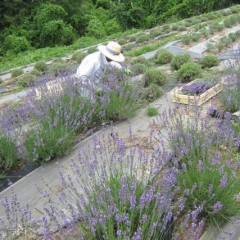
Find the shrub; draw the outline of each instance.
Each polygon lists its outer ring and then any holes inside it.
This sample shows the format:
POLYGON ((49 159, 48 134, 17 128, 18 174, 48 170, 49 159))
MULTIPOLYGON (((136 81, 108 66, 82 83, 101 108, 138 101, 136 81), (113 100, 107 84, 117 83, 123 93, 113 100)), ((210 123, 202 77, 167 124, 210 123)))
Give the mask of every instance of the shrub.
POLYGON ((141 35, 136 38, 136 43, 141 43, 149 40, 149 36, 145 34, 143 35, 141 35))
POLYGON ((137 63, 133 65, 132 64, 132 69, 131 69, 134 75, 136 75, 143 74, 146 70, 147 69, 146 65, 145 65, 141 63, 137 63))
POLYGON ((224 22, 223 22, 225 27, 230 28, 233 26, 233 22, 231 18, 227 18, 229 19, 225 19, 224 22))
POLYGON ((143 239, 164 239, 165 231, 160 227, 152 232, 151 230, 153 221, 156 225, 161 225, 164 220, 164 211, 160 208, 161 204, 157 202, 157 194, 160 190, 154 187, 151 191, 151 186, 145 186, 142 181, 134 180, 129 177, 121 176, 112 176, 107 179, 106 185, 95 189, 90 198, 89 204, 87 206, 87 210, 94 219, 93 210, 96 206, 96 212, 104 212, 108 218, 108 220, 102 224, 98 223, 94 231, 91 230, 91 225, 83 227, 87 230, 85 234, 89 240, 94 239, 98 236, 102 239, 111 239, 111 236, 129 236, 133 239, 137 234, 141 235, 143 239), (153 198, 147 198, 145 204, 141 207, 141 199, 144 195, 144 193, 149 193, 153 191, 153 198), (118 210, 112 215, 108 216, 107 206, 112 206, 113 202, 118 210), (123 190, 123 186, 126 194, 126 200, 122 199, 121 193, 123 190), (134 196, 134 204, 130 202, 129 196, 134 196), (130 228, 124 222, 129 219, 130 228), (125 233, 126 229, 131 230, 127 234, 125 233), (106 190, 106 188, 110 190, 110 195, 106 190), (97 200, 100 195, 102 200, 97 200), (135 219, 131 221, 130 219, 135 219), (122 218, 125 217, 125 220, 122 218))
POLYGON ((147 87, 152 83, 154 83, 160 86, 162 86, 167 83, 167 78, 166 76, 161 70, 153 68, 150 68, 145 72, 144 77, 145 83, 145 87, 147 87))
POLYGON ((79 64, 80 64, 82 60, 86 57, 87 54, 85 52, 79 51, 77 52, 75 52, 72 57, 72 61, 73 60, 79 64))
POLYGON ((42 72, 35 69, 34 69, 29 73, 38 77, 42 75, 42 72))
POLYGON ((206 51, 208 52, 212 52, 215 48, 214 44, 208 42, 207 45, 207 47, 206 51))
POLYGON ((234 84, 234 86, 233 87, 229 86, 224 88, 221 94, 219 95, 220 101, 221 102, 224 109, 229 112, 233 113, 239 111, 240 107, 240 87, 238 84, 234 84))
POLYGON ((182 43, 186 45, 188 45, 192 42, 192 38, 190 34, 186 34, 184 35, 183 35, 182 39, 182 43))
POLYGON ((221 41, 217 44, 216 48, 217 46, 218 51, 220 51, 220 52, 226 48, 226 44, 222 41, 221 41))
POLYGON ((178 80, 185 83, 185 82, 189 82, 195 79, 196 78, 200 77, 202 73, 201 68, 198 64, 193 62, 189 62, 182 65, 180 69, 178 70, 177 74, 178 80))
POLYGON ((131 59, 131 63, 134 64, 138 63, 143 64, 146 66, 150 66, 150 61, 149 60, 145 58, 140 56, 141 57, 138 57, 131 59))
POLYGON ((162 31, 159 29, 153 29, 155 30, 151 30, 150 33, 150 37, 157 37, 162 34, 162 31))
POLYGON ((74 42, 73 41, 75 37, 74 31, 72 26, 65 23, 64 22, 63 20, 52 20, 54 21, 47 22, 47 23, 43 25, 39 38, 39 45, 43 47, 44 46, 54 47, 58 45, 69 45, 74 42))
POLYGON ((134 46, 134 43, 129 43, 123 46, 123 50, 124 52, 127 51, 131 51, 134 46))
POLYGON ((106 33, 109 35, 114 34, 112 33, 117 33, 122 31, 121 27, 116 20, 117 19, 111 19, 109 20, 104 24, 106 33))
POLYGON ((11 71, 11 76, 12 78, 17 77, 23 74, 23 70, 21 69, 15 69, 11 71))
POLYGON ((4 81, 0 76, 0 83, 1 85, 4 81))
POLYGON ((196 221, 199 215, 206 219, 209 223, 216 225, 220 224, 228 220, 233 216, 240 211, 238 201, 236 197, 240 190, 240 185, 239 180, 236 176, 232 174, 232 169, 224 165, 214 163, 214 158, 205 161, 199 160, 198 162, 194 162, 193 164, 183 171, 179 173, 177 182, 179 183, 180 191, 185 199, 185 208, 184 213, 195 210, 195 214, 197 214, 193 217, 196 221), (187 189, 191 190, 191 194, 183 194, 187 189))
POLYGON ((166 64, 170 63, 173 57, 173 54, 168 51, 164 49, 162 49, 158 51, 154 57, 154 59, 155 63, 160 64, 166 64))
POLYGON ((163 88, 158 85, 154 83, 151 83, 148 87, 144 88, 144 92, 143 93, 144 99, 145 99, 150 102, 153 102, 154 101, 163 95, 164 93, 163 88))
POLYGON ((150 117, 158 115, 158 113, 159 113, 157 108, 153 107, 149 107, 147 110, 147 115, 150 117))
POLYGON ((65 18, 67 14, 62 6, 53 4, 49 3, 51 4, 41 4, 37 10, 37 11, 34 17, 34 22, 36 26, 40 29, 41 29, 43 25, 51 21, 63 19, 65 18))
POLYGON ((177 29, 179 31, 186 31, 187 29, 187 27, 183 25, 179 25, 177 29))
POLYGON ((51 68, 51 72, 55 74, 56 75, 62 74, 70 71, 71 70, 70 66, 65 63, 61 62, 53 62, 51 68))
POLYGON ((47 69, 47 64, 44 62, 38 62, 34 65, 34 69, 39 71, 42 72, 46 71, 47 69))
MULTIPOLYGON (((207 38, 209 37, 210 33, 208 30, 204 29, 205 30, 201 30, 203 31, 201 32, 204 37, 207 38)), ((209 43, 208 42, 208 44, 209 44, 209 43)))
POLYGON ((166 24, 162 26, 162 30, 165 31, 171 30, 170 29, 170 25, 168 24, 166 24))
POLYGON ((4 172, 16 166, 17 161, 18 157, 18 153, 17 148, 15 141, 11 138, 9 134, 7 135, 1 133, 0 136, 0 174, 2 171, 4 172))
POLYGON ((27 134, 24 142, 29 158, 33 161, 37 161, 41 163, 46 162, 52 159, 60 157, 67 153, 72 146, 73 140, 74 135, 72 131, 61 124, 57 124, 56 126, 52 126, 48 121, 44 121, 42 126, 35 129, 30 130, 27 134))
POLYGON ((95 18, 95 19, 90 20, 90 21, 87 27, 87 32, 88 36, 94 37, 98 39, 100 38, 100 39, 105 37, 106 36, 106 32, 104 27, 101 21, 100 20, 95 18))
POLYGON ((191 37, 191 39, 195 42, 199 41, 200 37, 200 34, 194 33, 193 33, 191 37))
MULTIPOLYGON (((122 82, 116 83, 120 80, 117 79, 110 83, 112 85, 108 91, 104 93, 104 97, 100 100, 102 101, 106 101, 106 103, 104 107, 104 111, 105 113, 103 118, 108 121, 113 121, 127 119, 125 118, 132 117, 135 113, 137 108, 136 105, 136 99, 138 98, 136 91, 133 86, 128 83, 124 82, 122 82), (113 85, 115 81, 115 86, 113 86, 113 85)), ((113 79, 109 79, 110 82, 113 79)))
POLYGON ((232 6, 231 8, 230 6, 230 11, 233 13, 239 13, 240 10, 238 6, 232 6))
POLYGON ((171 68, 172 70, 176 70, 180 69, 181 66, 186 63, 191 61, 191 56, 187 54, 181 54, 174 56, 171 61, 171 68))
POLYGON ((201 64, 203 68, 210 68, 216 66, 220 63, 220 61, 218 57, 214 55, 206 55, 208 56, 204 56, 200 61, 200 65, 201 64))
POLYGON ((5 53, 9 52, 13 54, 17 54, 24 51, 29 50, 31 48, 30 44, 26 38, 24 37, 18 37, 14 35, 10 35, 6 37, 3 44, 3 48, 2 49, 4 53, 5 53))
POLYGON ((174 24, 171 26, 171 30, 174 31, 178 30, 179 26, 177 24, 174 24))
POLYGON ((36 76, 29 73, 25 74, 20 77, 19 78, 17 82, 18 86, 25 87, 30 87, 34 86, 36 80, 36 76))
POLYGON ((146 88, 148 86, 152 83, 154 83, 160 86, 162 86, 167 83, 167 76, 160 70, 153 68, 151 68, 147 70, 144 75, 145 83, 146 88))
POLYGON ((90 49, 89 47, 87 51, 89 51, 86 53, 90 54, 95 52, 99 50, 95 47, 90 47, 90 49))

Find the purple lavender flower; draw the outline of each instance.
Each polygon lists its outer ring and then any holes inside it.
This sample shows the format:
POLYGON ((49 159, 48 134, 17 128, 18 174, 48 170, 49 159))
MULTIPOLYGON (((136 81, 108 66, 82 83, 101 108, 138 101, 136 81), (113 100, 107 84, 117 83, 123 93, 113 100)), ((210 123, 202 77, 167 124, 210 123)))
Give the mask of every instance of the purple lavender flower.
POLYGON ((206 82, 192 82, 194 83, 188 84, 182 87, 181 91, 184 93, 194 95, 198 95, 203 93, 212 87, 212 85, 206 82))
POLYGON ((213 212, 216 213, 221 210, 223 206, 221 202, 219 201, 217 202, 213 205, 213 212))
POLYGON ((225 188, 227 185, 228 181, 228 177, 229 176, 225 175, 220 179, 220 186, 221 188, 225 188))

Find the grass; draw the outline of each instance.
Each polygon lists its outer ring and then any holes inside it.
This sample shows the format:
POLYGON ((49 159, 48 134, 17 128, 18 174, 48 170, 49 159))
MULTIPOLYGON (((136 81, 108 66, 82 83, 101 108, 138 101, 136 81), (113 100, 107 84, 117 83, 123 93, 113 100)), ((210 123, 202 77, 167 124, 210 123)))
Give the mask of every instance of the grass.
POLYGON ((159 113, 158 109, 154 107, 149 107, 147 110, 147 114, 150 118, 151 117, 158 115, 159 113))
POLYGON ((125 54, 126 56, 135 57, 139 56, 147 52, 153 51, 166 44, 170 42, 175 40, 180 39, 180 36, 175 35, 173 36, 169 36, 162 40, 157 42, 158 43, 153 43, 146 45, 145 45, 142 47, 140 47, 132 51, 128 52, 125 54))

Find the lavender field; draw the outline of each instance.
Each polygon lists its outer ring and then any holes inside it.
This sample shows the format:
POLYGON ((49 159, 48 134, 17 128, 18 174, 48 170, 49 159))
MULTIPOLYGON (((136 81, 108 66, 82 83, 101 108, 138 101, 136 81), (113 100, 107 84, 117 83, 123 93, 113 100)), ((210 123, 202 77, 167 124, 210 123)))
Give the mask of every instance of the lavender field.
POLYGON ((24 92, 25 96, 12 102, 3 101, 0 112, 0 239, 35 239, 39 239, 134 240, 237 239, 240 220, 240 168, 239 164, 240 140, 240 86, 239 15, 240 7, 236 6, 234 11, 216 12, 216 16, 200 16, 169 25, 165 25, 120 39, 128 59, 123 66, 123 71, 112 68, 107 69, 100 82, 93 78, 83 83, 73 75, 76 67, 87 53, 79 51, 67 62, 57 60, 48 65, 42 61, 34 73, 22 73, 0 84, 0 88, 4 90, 0 100, 15 91, 24 92), (221 84, 222 90, 201 105, 197 103, 198 96, 206 92, 217 84, 221 84), (185 104, 173 103, 173 97, 177 90, 188 98, 192 97, 196 100, 193 105, 188 100, 185 104), (212 228, 217 229, 214 235, 208 235, 212 228), (232 224, 230 230, 225 228, 228 223, 232 224))

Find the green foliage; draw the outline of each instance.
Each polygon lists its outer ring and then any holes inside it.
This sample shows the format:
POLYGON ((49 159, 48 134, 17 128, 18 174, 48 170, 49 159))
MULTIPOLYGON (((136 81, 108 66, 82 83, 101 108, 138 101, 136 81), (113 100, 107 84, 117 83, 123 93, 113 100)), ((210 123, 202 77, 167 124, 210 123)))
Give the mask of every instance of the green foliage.
POLYGON ((88 47, 87 53, 90 54, 95 52, 98 51, 97 47, 90 47, 89 49, 88 47))
POLYGON ((38 77, 42 75, 43 73, 42 72, 35 69, 34 69, 29 73, 31 74, 38 77))
POLYGON ((0 83, 1 85, 4 81, 0 76, 0 83))
POLYGON ((29 41, 24 37, 18 37, 14 35, 10 35, 6 37, 3 44, 2 51, 5 53, 9 52, 9 53, 13 54, 17 54, 24 51, 29 50, 31 46, 30 45, 29 41))
POLYGON ((199 41, 200 37, 200 34, 196 33, 193 33, 191 37, 194 42, 195 42, 199 41))
POLYGON ((38 62, 34 65, 34 69, 39 71, 42 72, 46 71, 47 69, 47 64, 44 62, 38 62))
MULTIPOLYGON (((150 183, 145 183, 141 180, 136 180, 135 177, 125 176, 121 174, 114 174, 110 173, 109 176, 105 177, 105 183, 94 184, 96 187, 87 192, 89 201, 86 205, 86 211, 89 216, 94 216, 92 212, 103 213, 106 220, 101 223, 97 222, 94 233, 92 230, 89 223, 81 223, 81 229, 88 240, 95 240, 97 235, 99 239, 116 239, 116 237, 119 232, 123 233, 128 231, 128 235, 132 240, 136 235, 137 229, 141 229, 141 235, 142 239, 154 240, 156 239, 161 240, 165 239, 166 232, 160 228, 156 228, 151 232, 151 226, 153 222, 159 225, 163 225, 164 210, 160 209, 161 206, 159 201, 156 196, 158 195, 159 189, 150 183), (141 204, 142 199, 147 193, 152 194, 151 198, 147 200, 147 204, 141 204), (109 213, 109 207, 112 203, 117 210, 110 214, 109 213), (127 217, 130 220, 127 222, 122 218, 119 223, 117 219, 118 215, 127 217), (131 196, 134 200, 134 204, 131 204, 131 201, 129 197, 122 197, 123 187, 123 181, 124 183, 124 196, 131 196), (144 222, 143 220, 143 216, 148 216, 144 222), (99 196, 101 196, 101 200, 99 202, 99 196)), ((125 239, 122 237, 118 239, 125 239)))
POLYGON ((127 40, 123 38, 119 39, 118 38, 118 43, 121 45, 123 45, 127 43, 127 40))
POLYGON ((27 73, 23 75, 18 78, 17 85, 21 87, 30 87, 34 86, 36 80, 36 76, 31 74, 32 73, 27 73))
POLYGON ((191 190, 191 193, 187 195, 185 193, 184 195, 186 199, 185 204, 184 213, 194 210, 198 206, 204 205, 201 215, 208 223, 219 226, 224 222, 239 213, 240 213, 239 203, 236 197, 239 193, 240 189, 240 181, 228 166, 220 164, 215 164, 211 163, 211 159, 202 160, 200 158, 198 162, 193 162, 188 168, 184 170, 179 172, 177 181, 179 184, 181 194, 182 193, 187 190, 191 190), (223 177, 227 180, 226 186, 223 186, 223 177))
POLYGON ((139 63, 137 63, 131 66, 133 67, 131 69, 133 74, 136 75, 142 74, 146 71, 147 67, 145 64, 139 63))
POLYGON ((106 33, 106 34, 110 35, 114 33, 117 33, 122 31, 122 29, 118 22, 114 19, 111 19, 107 21, 104 25, 106 33))
POLYGON ((158 29, 153 29, 155 30, 151 30, 150 33, 150 37, 157 37, 163 33, 162 30, 158 29))
POLYGON ((172 58, 171 63, 171 68, 172 70, 176 70, 180 69, 181 66, 186 63, 191 61, 191 56, 188 54, 178 54, 180 55, 176 55, 172 58))
POLYGON ((207 55, 203 57, 200 61, 201 66, 204 68, 210 68, 216 66, 220 63, 220 61, 218 57, 214 55, 207 55))
POLYGON ((131 59, 131 62, 133 65, 137 63, 144 64, 146 66, 150 66, 150 61, 147 59, 141 56, 136 58, 131 59))
POLYGON ((7 135, 1 133, 0 136, 0 174, 3 170, 3 172, 12 168, 17 165, 18 154, 17 147, 15 141, 11 138, 9 134, 7 135))
POLYGON ((100 20, 96 19, 92 19, 89 23, 87 27, 87 32, 88 36, 94 37, 97 38, 102 38, 106 36, 106 31, 104 27, 104 26, 100 20))
POLYGON ((11 71, 11 78, 17 77, 23 74, 23 70, 21 69, 15 69, 11 71))
POLYGON ((154 60, 156 64, 166 64, 170 63, 173 57, 173 54, 166 50, 166 49, 162 49, 158 51, 157 52, 155 56, 154 55, 154 60))
POLYGON ((85 52, 79 51, 77 52, 75 52, 72 57, 72 61, 73 60, 78 63, 82 63, 80 62, 85 58, 87 54, 85 52))
POLYGON ((62 124, 60 124, 53 126, 47 122, 43 122, 42 126, 35 129, 30 130, 27 134, 24 143, 24 145, 27 151, 29 159, 33 161, 37 161, 41 163, 47 162, 47 161, 61 157, 67 153, 71 149, 74 135, 73 132, 62 124))
POLYGON ((34 21, 36 25, 39 29, 42 29, 42 26, 49 22, 64 19, 67 15, 67 14, 63 7, 61 6, 49 3, 48 4, 44 4, 40 5, 36 12, 36 14, 34 17, 34 21))
POLYGON ((144 93, 143 91, 144 100, 145 98, 148 102, 152 102, 154 101, 160 97, 164 94, 164 92, 161 86, 158 85, 154 83, 151 83, 148 87, 144 88, 144 93))
POLYGON ((119 85, 122 90, 121 92, 116 91, 115 89, 111 90, 107 93, 106 93, 108 97, 108 103, 105 108, 105 114, 104 119, 108 121, 111 120, 113 121, 127 119, 125 118, 132 117, 135 113, 137 108, 136 106, 136 102, 135 100, 136 96, 134 96, 134 91, 133 87, 129 84, 124 82, 119 84, 119 85))
POLYGON ((52 20, 54 21, 47 22, 47 23, 43 25, 39 38, 39 42, 40 46, 46 46, 53 47, 57 45, 68 45, 72 43, 75 37, 72 26, 69 25, 63 22, 65 21, 62 20, 52 20))
POLYGON ((186 45, 189 45, 192 41, 192 36, 190 34, 186 34, 184 35, 183 35, 182 39, 182 43, 186 45))
POLYGON ((63 62, 53 62, 51 68, 50 67, 51 72, 57 75, 61 74, 65 72, 69 72, 71 70, 70 67, 70 66, 63 62))
POLYGON ((147 110, 147 114, 150 118, 151 117, 158 115, 158 113, 159 113, 157 108, 153 107, 149 107, 147 110))
POLYGON ((136 38, 136 43, 140 43, 145 42, 149 40, 149 36, 147 34, 143 34, 139 36, 136 38))
POLYGON ((184 83, 189 82, 195 79, 196 78, 201 77, 202 71, 200 66, 196 63, 192 62, 188 62, 188 63, 183 64, 180 68, 177 73, 178 80, 184 83))
POLYGON ((225 87, 219 96, 220 101, 224 109, 229 112, 233 113, 239 111, 240 107, 240 87, 238 83, 235 87, 235 84, 232 88, 231 86, 225 87))
POLYGON ((150 68, 145 72, 144 76, 145 82, 145 87, 147 87, 152 83, 156 84, 160 86, 162 86, 167 83, 167 77, 161 70, 154 68, 150 68))

